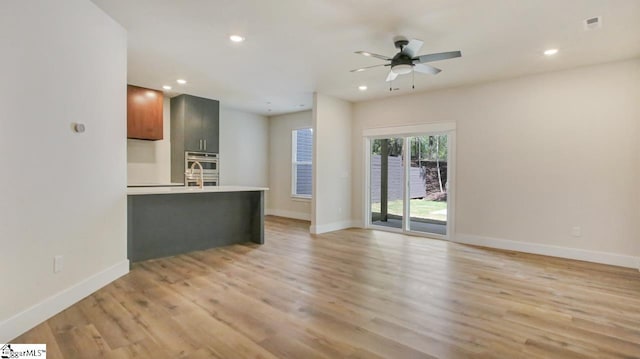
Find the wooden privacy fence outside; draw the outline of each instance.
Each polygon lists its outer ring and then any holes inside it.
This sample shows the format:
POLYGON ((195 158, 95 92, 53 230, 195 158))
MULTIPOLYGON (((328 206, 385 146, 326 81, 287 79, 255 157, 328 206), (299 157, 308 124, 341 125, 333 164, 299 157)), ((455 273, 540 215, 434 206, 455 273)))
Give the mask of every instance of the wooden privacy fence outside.
MULTIPOLYGON (((437 181, 427 175, 427 172, 435 170, 435 161, 423 161, 420 167, 410 167, 410 199, 427 197, 428 194, 439 191, 439 185, 437 181)), ((403 180, 404 166, 401 156, 388 156, 388 202, 403 199, 403 180)), ((371 203, 377 203, 381 201, 381 155, 371 155, 371 203)), ((441 161, 440 165, 443 183, 443 188, 446 193, 447 162, 441 161)))

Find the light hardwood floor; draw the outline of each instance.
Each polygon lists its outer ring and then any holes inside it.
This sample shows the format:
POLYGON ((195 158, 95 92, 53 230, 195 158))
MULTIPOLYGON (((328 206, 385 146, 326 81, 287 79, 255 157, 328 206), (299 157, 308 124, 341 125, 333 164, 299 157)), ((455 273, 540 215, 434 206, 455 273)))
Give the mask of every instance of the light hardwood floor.
POLYGON ((266 245, 247 244, 203 251, 136 264, 128 274, 16 339, 15 343, 47 343, 48 358, 239 358, 250 357, 275 358, 640 358, 640 273, 635 270, 512 252, 492 250, 397 234, 356 229, 315 236, 308 235, 308 222, 269 217, 266 222, 266 245))

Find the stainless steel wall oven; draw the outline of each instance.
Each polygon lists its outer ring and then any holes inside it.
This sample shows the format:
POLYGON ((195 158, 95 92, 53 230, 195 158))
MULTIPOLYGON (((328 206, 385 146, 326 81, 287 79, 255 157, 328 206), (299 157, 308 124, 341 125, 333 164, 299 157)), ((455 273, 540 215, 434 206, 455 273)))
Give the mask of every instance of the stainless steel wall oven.
POLYGON ((219 155, 216 153, 194 152, 185 152, 185 186, 199 186, 200 179, 202 182, 202 186, 219 186, 219 155))

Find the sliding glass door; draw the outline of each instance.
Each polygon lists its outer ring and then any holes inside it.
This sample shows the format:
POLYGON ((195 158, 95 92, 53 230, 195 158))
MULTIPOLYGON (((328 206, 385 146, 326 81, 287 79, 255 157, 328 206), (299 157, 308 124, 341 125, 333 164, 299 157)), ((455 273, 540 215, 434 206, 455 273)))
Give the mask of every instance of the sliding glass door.
POLYGON ((403 158, 404 138, 399 137, 397 138, 388 138, 372 139, 370 149, 371 177, 370 186, 370 219, 372 224, 385 227, 403 229, 403 208, 404 188, 403 181, 404 163, 403 158))
POLYGON ((451 149, 453 132, 443 131, 412 135, 367 138, 368 150, 368 225, 373 228, 398 230, 437 237, 447 238, 450 230, 451 210, 449 204, 451 197, 449 180, 452 166, 452 153, 451 149))
POLYGON ((447 195, 448 136, 443 134, 412 137, 408 137, 408 141, 411 146, 408 188, 408 216, 407 231, 447 235, 447 212, 448 208, 447 195))

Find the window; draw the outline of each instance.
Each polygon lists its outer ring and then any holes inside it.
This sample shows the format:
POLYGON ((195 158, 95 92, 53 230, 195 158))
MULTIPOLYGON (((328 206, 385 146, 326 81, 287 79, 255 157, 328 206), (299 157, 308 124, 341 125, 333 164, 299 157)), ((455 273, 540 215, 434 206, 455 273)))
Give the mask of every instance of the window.
POLYGON ((311 198, 312 190, 312 158, 313 130, 310 128, 292 130, 292 196, 306 198, 311 198))

